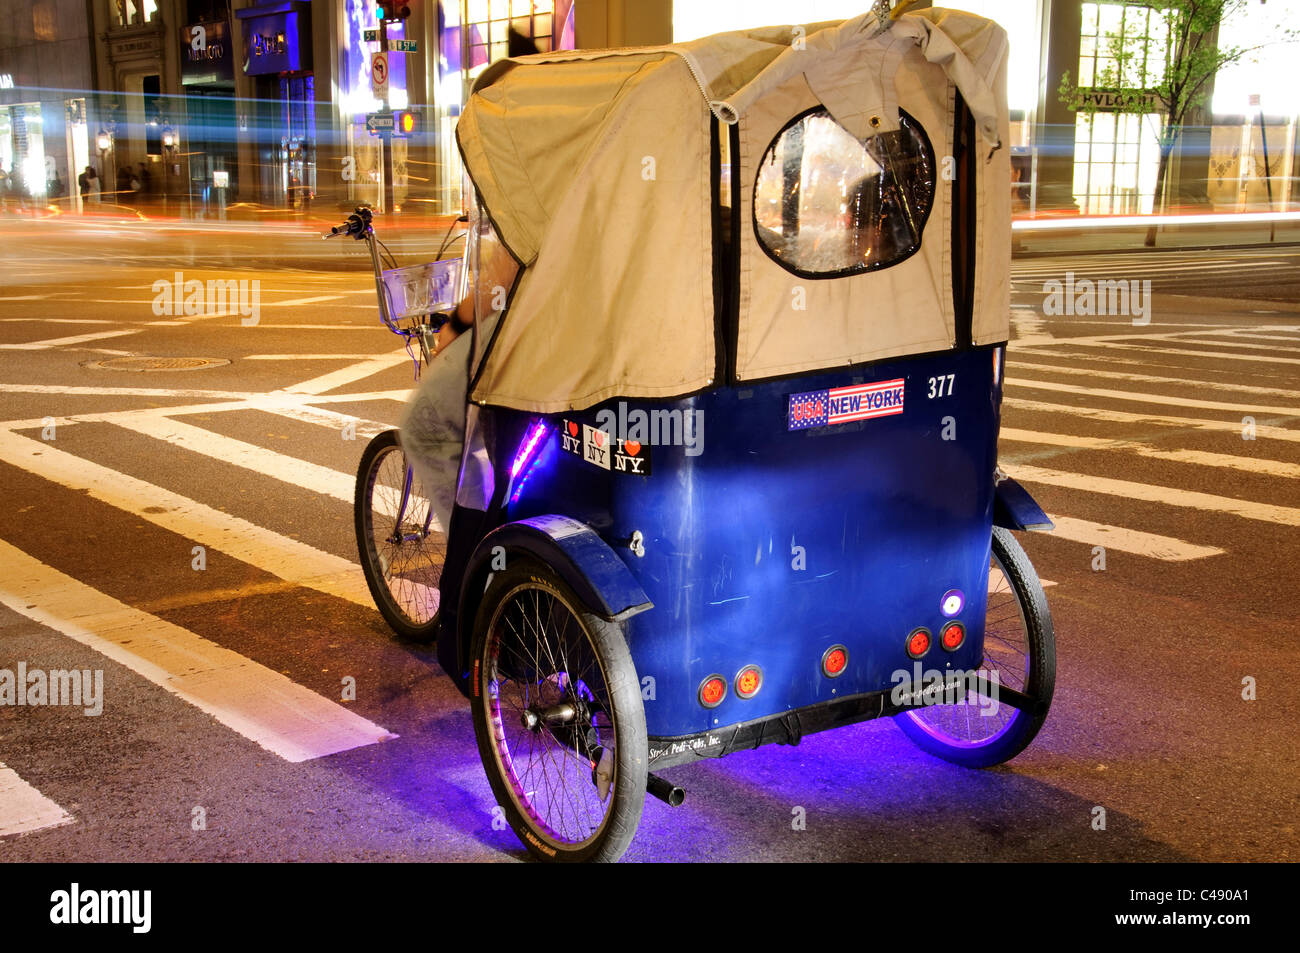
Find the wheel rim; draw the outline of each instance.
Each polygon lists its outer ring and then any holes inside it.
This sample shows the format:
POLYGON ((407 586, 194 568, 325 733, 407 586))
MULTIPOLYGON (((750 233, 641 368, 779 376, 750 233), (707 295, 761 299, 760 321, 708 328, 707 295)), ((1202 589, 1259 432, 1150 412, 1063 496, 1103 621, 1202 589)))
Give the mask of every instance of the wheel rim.
MULTIPOLYGON (((983 658, 980 666, 990 677, 996 672, 999 684, 1027 695, 1032 662, 1028 627, 1024 610, 1001 560, 993 552, 990 561, 983 658)), ((971 692, 961 703, 931 705, 907 711, 904 715, 931 736, 951 747, 973 749, 992 745, 1009 732, 1020 718, 1027 717, 1025 713, 1005 703, 999 703, 991 714, 983 714, 981 706, 988 706, 989 698, 971 692)))
POLYGON ((391 607, 414 626, 426 625, 436 616, 439 604, 438 584, 446 552, 446 542, 433 517, 428 495, 407 465, 401 449, 394 446, 378 456, 371 471, 366 518, 366 537, 372 564, 377 571, 391 607), (408 478, 410 487, 400 526, 397 517, 408 478))
POLYGON ((595 842, 606 827, 613 806, 617 781, 617 721, 603 668, 590 637, 567 602, 554 589, 526 583, 510 591, 500 603, 490 623, 484 660, 483 687, 495 764, 515 806, 536 835, 556 849, 575 852, 595 842), (601 798, 595 778, 598 769, 606 780, 605 797, 601 798), (565 721, 564 705, 573 707, 573 718, 565 721))

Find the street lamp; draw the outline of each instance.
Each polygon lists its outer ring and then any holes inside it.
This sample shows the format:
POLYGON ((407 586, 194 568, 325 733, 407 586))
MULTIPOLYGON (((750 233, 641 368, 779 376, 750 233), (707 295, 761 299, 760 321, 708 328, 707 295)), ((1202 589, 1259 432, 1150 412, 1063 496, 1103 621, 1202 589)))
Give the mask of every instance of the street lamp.
POLYGON ((106 156, 112 146, 112 135, 102 126, 96 137, 96 145, 101 159, 100 170, 100 183, 99 188, 100 198, 102 202, 104 193, 107 189, 107 176, 108 166, 106 156))
POLYGON ((163 186, 163 210, 166 215, 169 190, 169 180, 172 173, 172 164, 174 160, 174 154, 177 147, 177 139, 175 130, 168 124, 162 129, 161 140, 164 153, 163 186))

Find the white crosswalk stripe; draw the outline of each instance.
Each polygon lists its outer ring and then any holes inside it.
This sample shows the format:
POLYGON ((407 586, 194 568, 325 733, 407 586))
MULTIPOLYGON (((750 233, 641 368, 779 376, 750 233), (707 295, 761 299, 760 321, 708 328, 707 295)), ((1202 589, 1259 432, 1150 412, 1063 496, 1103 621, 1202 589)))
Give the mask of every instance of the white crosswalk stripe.
POLYGON ((26 781, 12 769, 0 761, 0 837, 33 832, 74 822, 73 816, 26 781))
POLYGON ((7 577, 0 585, 0 604, 93 649, 212 716, 216 720, 290 762, 310 760, 394 737, 391 733, 284 676, 178 626, 124 604, 28 556, 0 540, 0 560, 6 565, 7 577))

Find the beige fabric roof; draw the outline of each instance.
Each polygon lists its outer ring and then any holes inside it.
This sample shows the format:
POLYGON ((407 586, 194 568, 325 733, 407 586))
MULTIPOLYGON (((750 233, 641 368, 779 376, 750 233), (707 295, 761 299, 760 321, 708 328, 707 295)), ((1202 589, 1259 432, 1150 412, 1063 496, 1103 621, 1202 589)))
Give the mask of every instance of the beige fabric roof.
POLYGON ((897 127, 899 106, 921 121, 939 157, 951 154, 953 88, 959 88, 993 157, 979 163, 980 270, 976 281, 974 341, 986 344, 1008 336, 1009 164, 1006 142, 1005 33, 990 20, 932 8, 903 16, 879 37, 869 14, 840 23, 730 33, 668 47, 552 54, 497 62, 481 76, 456 130, 464 160, 499 233, 526 268, 471 396, 479 401, 544 412, 583 408, 614 396, 668 398, 711 385, 716 362, 709 155, 711 113, 740 126, 741 302, 737 377, 753 379, 948 347, 953 344, 949 187, 941 182, 918 254, 898 265, 850 277, 808 282, 809 307, 791 322, 790 287, 801 280, 771 260, 755 245, 751 206, 757 163, 783 124, 819 102, 858 139, 897 127))

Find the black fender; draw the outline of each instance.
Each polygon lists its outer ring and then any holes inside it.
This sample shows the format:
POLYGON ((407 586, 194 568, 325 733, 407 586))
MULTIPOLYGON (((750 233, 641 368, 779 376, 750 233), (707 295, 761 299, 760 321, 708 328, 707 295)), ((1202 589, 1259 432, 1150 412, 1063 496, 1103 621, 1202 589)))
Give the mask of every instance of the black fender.
MULTIPOLYGON (((653 604, 628 568, 605 541, 584 522, 560 515, 546 515, 505 524, 488 533, 479 543, 469 561, 463 578, 456 617, 458 670, 465 673, 475 621, 481 600, 493 572, 501 568, 501 561, 524 555, 544 563, 553 569, 574 592, 587 610, 607 620, 618 622, 651 608, 653 604)), ((469 687, 460 683, 463 692, 469 687)))
POLYGON ((993 511, 993 524, 1007 529, 1019 531, 1051 531, 1055 526, 1045 512, 1027 491, 1013 479, 1005 477, 996 483, 993 511))

